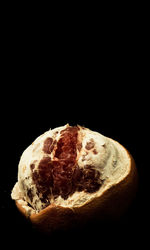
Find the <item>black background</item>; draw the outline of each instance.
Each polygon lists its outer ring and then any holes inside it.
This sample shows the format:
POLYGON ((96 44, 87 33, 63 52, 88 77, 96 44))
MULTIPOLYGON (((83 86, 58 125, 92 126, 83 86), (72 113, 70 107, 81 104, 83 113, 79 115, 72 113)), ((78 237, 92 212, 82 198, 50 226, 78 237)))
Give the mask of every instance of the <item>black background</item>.
POLYGON ((60 79, 60 82, 53 85, 52 79, 46 87, 44 82, 39 82, 39 85, 35 84, 33 91, 24 82, 15 96, 13 92, 11 99, 6 100, 10 104, 6 107, 3 121, 5 125, 5 149, 2 155, 4 162, 2 166, 1 193, 2 193, 1 216, 5 243, 7 243, 7 238, 11 238, 15 246, 17 239, 26 244, 29 239, 33 246, 38 238, 37 245, 43 245, 43 241, 58 245, 65 246, 67 236, 73 241, 76 234, 77 240, 74 244, 78 245, 77 241, 84 246, 86 244, 93 246, 93 241, 97 244, 95 240, 106 241, 108 236, 111 244, 115 246, 114 237, 118 237, 123 241, 126 234, 128 238, 125 244, 128 246, 128 241, 130 238, 130 244, 135 244, 135 240, 139 242, 147 221, 147 212, 145 188, 145 181, 146 181, 144 160, 145 148, 144 143, 146 132, 146 121, 140 101, 140 93, 136 92, 138 86, 133 90, 124 83, 120 87, 112 83, 106 84, 100 78, 96 85, 94 81, 86 79, 84 82, 71 79, 67 82, 60 79), (48 237, 36 233, 31 227, 22 217, 17 210, 14 203, 10 198, 11 190, 17 179, 17 166, 21 155, 25 148, 38 136, 50 128, 54 128, 59 126, 67 124, 74 125, 79 124, 101 133, 118 141, 126 147, 131 153, 135 159, 139 175, 139 187, 136 198, 130 208, 119 221, 106 224, 90 224, 84 230, 79 228, 72 232, 62 233, 48 237))
POLYGON ((2 51, 2 60, 1 119, 1 143, 2 147, 1 156, 1 202, 0 206, 1 212, 2 241, 7 245, 12 244, 17 247, 20 243, 27 247, 29 243, 33 247, 44 246, 66 247, 70 248, 69 238, 75 247, 95 247, 104 245, 119 248, 119 240, 126 247, 134 247, 140 243, 145 244, 147 238, 146 227, 148 220, 148 213, 146 187, 147 173, 146 143, 148 131, 148 95, 147 76, 146 51, 140 39, 141 35, 144 40, 144 33, 141 28, 139 36, 139 26, 126 30, 125 24, 115 30, 110 22, 105 30, 96 30, 89 26, 76 31, 74 23, 66 31, 60 23, 52 34, 39 26, 26 30, 26 23, 13 22, 13 24, 9 21, 4 31, 2 51), (17 179, 18 162, 22 153, 28 145, 32 143, 35 138, 50 128, 61 126, 67 124, 74 125, 78 124, 99 132, 118 141, 128 149, 135 159, 139 175, 139 188, 135 199, 129 209, 120 220, 112 223, 101 224, 93 223, 83 229, 79 228, 73 231, 55 234, 49 238, 34 231, 31 226, 19 213, 10 197, 11 191, 17 179), (145 239, 140 240, 144 231, 145 239))

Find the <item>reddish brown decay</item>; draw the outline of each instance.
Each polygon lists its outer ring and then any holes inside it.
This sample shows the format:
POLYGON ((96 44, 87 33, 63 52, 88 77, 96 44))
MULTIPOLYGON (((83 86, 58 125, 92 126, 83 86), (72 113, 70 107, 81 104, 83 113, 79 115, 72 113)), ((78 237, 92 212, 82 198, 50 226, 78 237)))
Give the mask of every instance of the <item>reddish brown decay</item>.
POLYGON ((94 148, 95 144, 93 139, 90 139, 89 143, 88 141, 85 147, 87 150, 90 150, 94 148))
MULTIPOLYGON (((70 127, 70 126, 65 129, 61 131, 61 136, 56 146, 56 142, 51 138, 47 138, 44 143, 43 151, 47 154, 50 154, 54 148, 54 144, 56 147, 54 158, 56 160, 51 160, 50 156, 46 156, 39 162, 38 170, 34 170, 33 166, 31 164, 32 175, 33 181, 36 185, 38 191, 38 195, 42 193, 42 199, 41 197, 42 202, 47 203, 49 199, 48 199, 52 194, 55 199, 59 194, 62 198, 67 199, 69 195, 73 194, 76 191, 83 191, 91 193, 96 191, 100 188, 101 184, 100 179, 100 172, 92 168, 92 166, 86 166, 82 169, 78 167, 76 160, 77 156, 77 150, 81 150, 82 144, 78 142, 78 135, 79 127, 70 127)), ((90 149, 94 147, 93 141, 92 140, 88 146, 90 149)), ((30 195, 31 197, 31 193, 29 190, 30 195)))
POLYGON ((56 139, 54 142, 52 138, 48 137, 45 141, 44 143, 43 150, 45 153, 50 154, 53 150, 56 143, 56 139))

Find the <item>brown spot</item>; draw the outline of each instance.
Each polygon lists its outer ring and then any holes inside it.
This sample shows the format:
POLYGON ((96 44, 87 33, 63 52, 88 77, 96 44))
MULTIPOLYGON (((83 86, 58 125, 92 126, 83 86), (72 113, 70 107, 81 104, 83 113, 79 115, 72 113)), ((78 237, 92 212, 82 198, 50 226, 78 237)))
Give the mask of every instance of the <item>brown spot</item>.
POLYGON ((95 148, 93 151, 94 154, 98 154, 98 153, 95 148))
POLYGON ((88 141, 85 147, 87 150, 90 150, 94 147, 95 143, 93 139, 91 138, 89 142, 88 141))
POLYGON ((88 154, 88 151, 87 153, 86 151, 82 157, 82 160, 83 162, 88 154))
POLYGON ((46 138, 46 140, 44 142, 43 151, 48 154, 50 154, 52 151, 54 146, 53 143, 53 139, 50 137, 46 138))
POLYGON ((30 168, 32 171, 35 167, 35 164, 31 163, 33 164, 30 164, 30 168))

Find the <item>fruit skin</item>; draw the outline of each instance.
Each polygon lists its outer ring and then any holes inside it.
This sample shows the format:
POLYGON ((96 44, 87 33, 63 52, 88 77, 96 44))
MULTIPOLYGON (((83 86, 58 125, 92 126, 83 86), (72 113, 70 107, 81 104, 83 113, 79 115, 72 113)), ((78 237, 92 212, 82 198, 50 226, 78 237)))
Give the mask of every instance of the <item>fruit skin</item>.
POLYGON ((90 201, 83 205, 76 207, 72 207, 72 208, 53 205, 50 205, 41 211, 37 214, 33 214, 30 216, 27 215, 25 210, 16 200, 16 205, 21 213, 28 218, 35 227, 39 230, 48 234, 54 231, 62 229, 66 230, 71 228, 75 226, 82 225, 88 221, 93 220, 105 221, 114 220, 118 219, 127 209, 135 196, 137 190, 138 184, 138 175, 134 160, 130 153, 124 148, 130 158, 130 171, 122 181, 118 183, 113 185, 98 197, 90 201))

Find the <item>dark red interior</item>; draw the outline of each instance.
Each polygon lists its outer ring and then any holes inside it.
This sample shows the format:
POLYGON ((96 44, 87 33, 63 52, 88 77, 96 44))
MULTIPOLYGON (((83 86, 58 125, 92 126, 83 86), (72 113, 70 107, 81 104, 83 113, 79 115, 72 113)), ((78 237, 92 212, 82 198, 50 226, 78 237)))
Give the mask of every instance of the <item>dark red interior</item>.
MULTIPOLYGON (((78 142, 78 135, 79 127, 70 127, 70 126, 65 129, 61 131, 61 136, 57 143, 55 140, 54 142, 52 138, 48 138, 45 140, 43 150, 47 155, 51 153, 56 144, 56 148, 54 156, 54 160, 51 160, 50 156, 46 156, 39 162, 38 170, 34 170, 33 166, 31 166, 33 182, 35 183, 38 191, 38 195, 42 194, 41 200, 45 203, 47 203, 51 194, 55 198, 60 195, 62 198, 67 199, 69 195, 73 194, 76 191, 83 191, 91 193, 96 191, 101 187, 100 178, 100 173, 91 166, 85 166, 81 169, 78 165, 76 161, 77 155, 77 150, 81 149, 81 143, 78 142)), ((31 191, 30 194, 31 197, 31 191)))

